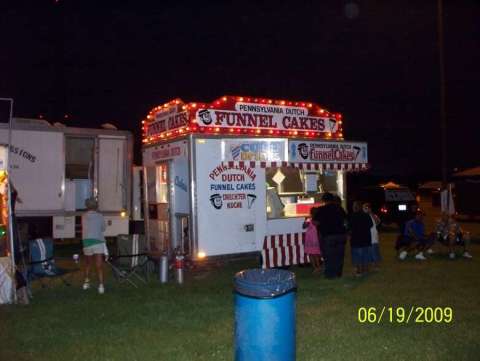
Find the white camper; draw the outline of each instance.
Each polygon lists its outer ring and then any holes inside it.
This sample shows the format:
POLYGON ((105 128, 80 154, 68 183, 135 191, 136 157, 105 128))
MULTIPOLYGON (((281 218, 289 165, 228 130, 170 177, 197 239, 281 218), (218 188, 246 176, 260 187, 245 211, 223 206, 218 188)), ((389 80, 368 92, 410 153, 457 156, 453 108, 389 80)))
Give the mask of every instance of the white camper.
POLYGON ((341 115, 330 112, 312 103, 257 98, 224 96, 210 103, 185 103, 177 99, 153 109, 143 122, 143 150, 145 213, 145 227, 151 249, 157 253, 179 248, 196 260, 201 258, 254 252, 262 254, 263 268, 305 263, 303 223, 311 207, 320 205, 321 195, 327 191, 336 194, 345 205, 346 186, 345 177, 347 172, 367 169, 367 144, 363 142, 350 142, 343 139, 341 115))
MULTIPOLYGON (((80 217, 85 208, 85 199, 93 196, 98 199, 99 209, 104 215, 107 223, 106 236, 128 233, 131 197, 131 179, 133 140, 131 132, 112 129, 93 129, 69 127, 57 123, 52 125, 42 120, 13 118, 9 156, 10 176, 20 199, 16 204, 15 213, 19 223, 27 223, 30 233, 41 230, 50 234, 55 238, 72 238, 80 236, 81 228, 80 217)), ((8 124, 0 126, 0 144, 8 144, 8 124)))

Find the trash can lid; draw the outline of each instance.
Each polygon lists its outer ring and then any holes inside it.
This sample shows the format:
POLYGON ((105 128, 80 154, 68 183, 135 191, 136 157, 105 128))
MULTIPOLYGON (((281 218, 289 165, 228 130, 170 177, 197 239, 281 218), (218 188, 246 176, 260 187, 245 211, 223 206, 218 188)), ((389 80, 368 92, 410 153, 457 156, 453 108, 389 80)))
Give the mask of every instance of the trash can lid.
POLYGON ((247 270, 243 270, 235 274, 234 279, 234 287, 237 292, 243 295, 258 298, 273 298, 287 293, 295 289, 296 289, 296 283, 295 274, 289 271, 278 269, 251 269, 247 270))

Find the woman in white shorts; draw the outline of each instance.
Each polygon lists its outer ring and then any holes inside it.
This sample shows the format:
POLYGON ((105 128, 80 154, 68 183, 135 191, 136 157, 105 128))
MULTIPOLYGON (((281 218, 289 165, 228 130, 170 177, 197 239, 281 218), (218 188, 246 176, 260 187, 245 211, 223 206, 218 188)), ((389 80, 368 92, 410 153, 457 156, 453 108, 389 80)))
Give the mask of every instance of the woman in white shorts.
POLYGON ((99 295, 105 293, 103 266, 104 259, 103 258, 106 253, 106 242, 103 234, 105 230, 105 222, 102 214, 96 211, 98 207, 97 201, 93 198, 88 198, 85 203, 88 211, 82 215, 82 236, 83 252, 85 256, 85 280, 83 285, 83 289, 86 290, 90 288, 90 283, 89 274, 93 258, 95 258, 95 264, 99 283, 98 286, 99 295))

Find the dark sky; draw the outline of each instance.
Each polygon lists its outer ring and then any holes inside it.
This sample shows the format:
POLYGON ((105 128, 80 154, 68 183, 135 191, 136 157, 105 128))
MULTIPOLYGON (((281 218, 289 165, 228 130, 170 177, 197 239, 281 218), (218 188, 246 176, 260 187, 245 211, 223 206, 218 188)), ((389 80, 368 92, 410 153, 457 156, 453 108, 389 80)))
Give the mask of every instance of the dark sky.
MULTIPOLYGON (((41 114, 52 122, 60 120, 71 126, 98 126, 105 122, 112 122, 120 128, 135 131, 139 137, 140 121, 152 107, 177 97, 187 101, 211 101, 225 94, 258 96, 317 102, 331 111, 343 113, 346 140, 363 140, 369 143, 372 172, 385 175, 419 176, 424 175, 440 177, 440 90, 437 21, 437 1, 364 0, 352 1, 333 0, 313 1, 139 1, 33 0, 29 2, 3 0, 0 6, 0 96, 15 98, 14 116, 35 117, 41 114)), ((449 168, 475 166, 480 164, 477 148, 480 129, 478 114, 480 74, 480 0, 444 0, 445 57, 449 168)))

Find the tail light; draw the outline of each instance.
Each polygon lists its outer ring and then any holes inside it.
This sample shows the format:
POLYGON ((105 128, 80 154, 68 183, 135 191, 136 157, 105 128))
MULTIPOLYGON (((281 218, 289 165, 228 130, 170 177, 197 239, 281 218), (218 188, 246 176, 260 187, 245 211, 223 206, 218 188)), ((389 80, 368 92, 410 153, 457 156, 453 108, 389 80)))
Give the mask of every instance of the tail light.
POLYGON ((385 214, 388 213, 388 210, 386 206, 382 206, 380 210, 380 212, 385 214))

